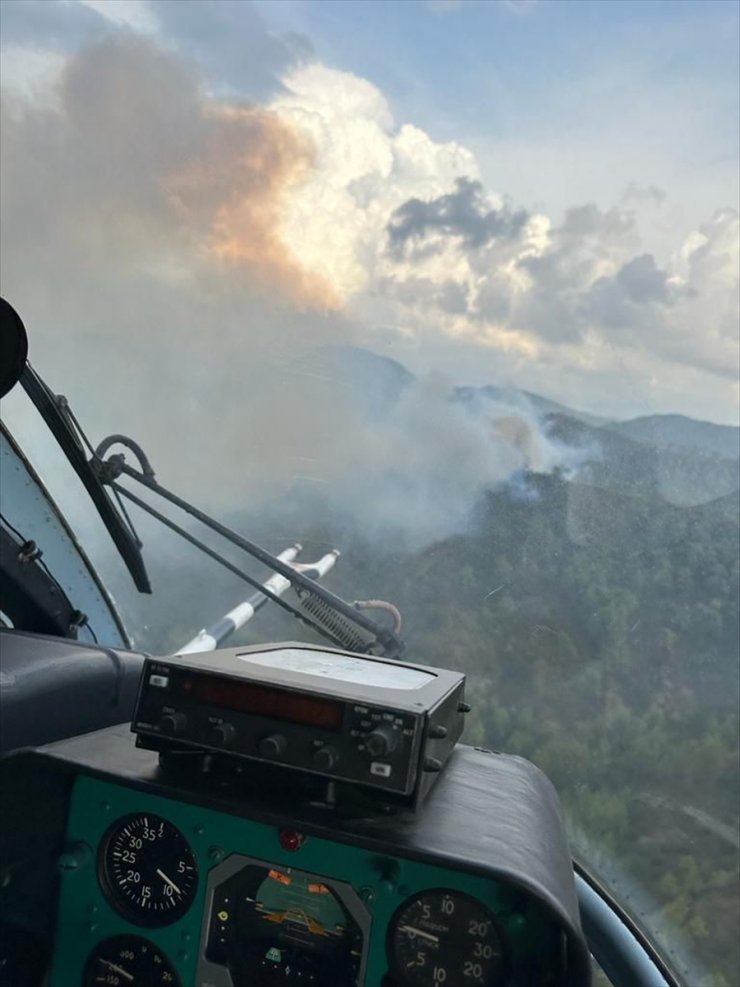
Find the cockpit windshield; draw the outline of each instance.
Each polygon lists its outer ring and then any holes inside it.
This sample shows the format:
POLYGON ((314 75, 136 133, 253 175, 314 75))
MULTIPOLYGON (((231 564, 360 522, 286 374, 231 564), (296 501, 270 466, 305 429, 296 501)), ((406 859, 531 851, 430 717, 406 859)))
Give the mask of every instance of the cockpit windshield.
MULTIPOLYGON (((418 0, 414 3, 239 0, 2 0, 2 294, 21 312, 30 336, 29 359, 54 392, 66 394, 93 446, 112 433, 130 435, 144 449, 162 484, 277 555, 299 543, 312 560, 334 552, 323 582, 344 600, 392 601, 410 661, 465 671, 471 705, 464 742, 529 757, 553 779, 564 805, 574 854, 632 916, 688 983, 730 987, 739 983, 740 435, 738 424, 740 6, 733 0, 581 0, 418 0)), ((131 507, 153 595, 140 596, 105 532, 89 540, 138 648, 170 655, 245 598, 239 582, 131 507)), ((238 630, 233 643, 321 639, 273 605, 238 630)), ((137 548, 119 514, 117 533, 141 582, 137 548)), ((15 395, 3 409, 12 430, 15 395)))

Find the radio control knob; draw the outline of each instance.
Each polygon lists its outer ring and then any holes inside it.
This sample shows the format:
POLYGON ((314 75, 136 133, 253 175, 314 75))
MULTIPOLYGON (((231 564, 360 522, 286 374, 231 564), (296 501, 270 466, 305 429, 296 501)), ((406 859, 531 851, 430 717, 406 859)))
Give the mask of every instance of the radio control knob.
POLYGON ((396 731, 391 727, 383 725, 377 727, 369 734, 365 740, 365 747, 368 753, 374 758, 386 756, 395 750, 398 742, 398 737, 396 731))
POLYGON ((312 764, 315 769, 324 772, 331 771, 337 764, 339 760, 339 753, 334 747, 328 746, 323 746, 313 754, 312 760, 312 764))
POLYGON ((215 744, 223 746, 230 746, 234 741, 236 734, 235 728, 228 721, 214 726, 211 731, 211 741, 215 744))
POLYGON ((258 744, 258 751, 263 757, 270 758, 277 758, 287 749, 287 740, 284 735, 274 734, 260 740, 258 744))
POLYGON ((187 725, 187 718, 184 713, 177 712, 168 714, 161 717, 159 721, 159 726, 160 732, 168 736, 177 736, 184 732, 187 725))

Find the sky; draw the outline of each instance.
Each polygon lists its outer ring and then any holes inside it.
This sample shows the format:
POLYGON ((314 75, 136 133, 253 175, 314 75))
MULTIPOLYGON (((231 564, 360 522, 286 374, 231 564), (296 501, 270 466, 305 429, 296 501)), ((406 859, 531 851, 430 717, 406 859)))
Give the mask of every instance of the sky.
MULTIPOLYGON (((739 4, 731 0, 580 0, 426 0, 395 2, 72 0, 2 0, 2 290, 27 319, 38 356, 73 379, 82 360, 136 373, 136 360, 148 353, 159 383, 150 416, 169 406, 179 380, 188 380, 188 402, 209 402, 242 368, 253 392, 270 399, 263 368, 325 343, 348 342, 397 359, 418 374, 442 373, 454 383, 504 385, 536 392, 592 413, 616 417, 672 412, 735 425, 738 419, 739 4)), ((110 418, 120 417, 125 394, 113 386, 110 418)))

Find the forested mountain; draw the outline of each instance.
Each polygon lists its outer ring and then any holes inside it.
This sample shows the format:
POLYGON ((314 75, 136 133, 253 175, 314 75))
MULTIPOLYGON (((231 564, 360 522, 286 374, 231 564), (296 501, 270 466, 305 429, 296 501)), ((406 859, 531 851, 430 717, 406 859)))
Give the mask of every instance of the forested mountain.
MULTIPOLYGON (((465 670, 473 706, 464 740, 529 757, 553 778, 566 807, 575 850, 614 882, 623 900, 669 943, 689 942, 698 962, 692 970, 675 955, 691 984, 740 985, 738 946, 738 764, 740 536, 737 460, 717 452, 722 443, 703 439, 700 450, 691 446, 693 435, 726 435, 683 418, 654 433, 671 440, 659 446, 561 410, 538 415, 545 436, 580 454, 577 470, 526 471, 478 497, 465 526, 422 544, 370 533, 351 503, 340 504, 324 489, 295 491, 253 515, 237 514, 229 520, 274 551, 299 538, 311 557, 334 545, 344 554, 327 583, 347 599, 383 596, 401 607, 408 659, 465 670), (684 426, 685 442, 676 442, 676 430, 684 426)), ((148 554, 155 590, 153 601, 136 601, 138 617, 151 628, 147 648, 165 651, 176 647, 243 597, 243 590, 216 570, 205 580, 200 559, 148 554)), ((346 358, 358 364, 357 388, 392 404, 414 380, 402 366, 353 352, 346 358)), ((276 610, 267 610, 245 628, 241 641, 306 638, 306 630, 276 610)), ((449 399, 464 403, 481 397, 457 390, 449 399)))
POLYGON ((566 415, 551 415, 546 418, 549 433, 564 442, 584 450, 585 459, 577 481, 632 495, 644 495, 679 506, 692 506, 736 492, 740 486, 740 460, 715 453, 674 446, 658 446, 626 437, 611 426, 592 428, 566 415))
POLYGON ((736 459, 740 456, 740 441, 737 428, 692 419, 682 415, 673 415, 667 414, 639 417, 628 421, 608 423, 611 429, 637 441, 643 442, 661 448, 686 449, 736 459))

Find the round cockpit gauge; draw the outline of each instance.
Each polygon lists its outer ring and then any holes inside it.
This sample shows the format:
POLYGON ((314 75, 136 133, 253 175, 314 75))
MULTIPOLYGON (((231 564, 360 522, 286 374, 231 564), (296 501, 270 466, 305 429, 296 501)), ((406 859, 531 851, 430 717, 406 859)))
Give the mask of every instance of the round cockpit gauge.
POLYGON ((119 935, 101 941, 90 953, 85 966, 82 983, 84 987, 103 985, 107 987, 180 987, 181 982, 169 960, 155 945, 142 937, 130 935, 119 935))
POLYGON ((441 889, 427 891, 407 899, 396 912, 389 929, 388 938, 389 961, 395 982, 404 987, 435 987, 445 984, 449 987, 467 986, 498 987, 505 982, 507 965, 501 933, 491 912, 474 898, 458 891, 441 889))
POLYGON ((118 911, 133 923, 153 927, 169 924, 184 915, 192 903, 197 889, 197 863, 190 847, 180 830, 163 818, 149 813, 136 813, 118 820, 108 831, 101 844, 99 859, 100 880, 109 901, 118 911))

